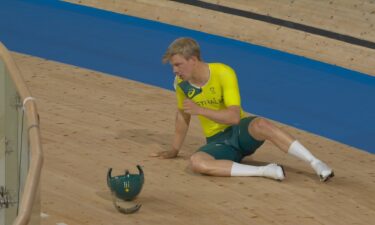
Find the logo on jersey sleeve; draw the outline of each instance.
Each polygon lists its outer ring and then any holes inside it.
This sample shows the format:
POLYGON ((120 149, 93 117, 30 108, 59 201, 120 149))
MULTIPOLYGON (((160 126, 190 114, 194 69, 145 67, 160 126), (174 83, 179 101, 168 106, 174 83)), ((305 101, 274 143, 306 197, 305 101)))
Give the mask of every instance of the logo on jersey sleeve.
POLYGON ((194 98, 194 97, 202 92, 202 89, 200 88, 195 87, 191 85, 188 81, 183 81, 178 84, 185 94, 185 96, 189 98, 190 99, 194 98))
POLYGON ((189 99, 190 98, 191 99, 194 95, 196 91, 195 88, 190 88, 188 91, 187 95, 189 99))

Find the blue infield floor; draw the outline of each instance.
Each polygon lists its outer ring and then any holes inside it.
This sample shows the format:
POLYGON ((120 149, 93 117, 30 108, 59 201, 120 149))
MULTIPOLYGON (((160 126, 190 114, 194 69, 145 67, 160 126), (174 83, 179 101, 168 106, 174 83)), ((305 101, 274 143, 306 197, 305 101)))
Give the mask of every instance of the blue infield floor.
POLYGON ((189 36, 198 40, 201 45, 204 60, 208 62, 223 62, 233 67, 237 73, 240 84, 243 106, 246 111, 272 119, 370 152, 375 153, 375 77, 278 51, 234 40, 151 21, 53 0, 0 0, 0 39, 10 50, 95 70, 119 76, 172 90, 173 76, 170 66, 161 64, 161 57, 171 41, 180 36, 189 36))

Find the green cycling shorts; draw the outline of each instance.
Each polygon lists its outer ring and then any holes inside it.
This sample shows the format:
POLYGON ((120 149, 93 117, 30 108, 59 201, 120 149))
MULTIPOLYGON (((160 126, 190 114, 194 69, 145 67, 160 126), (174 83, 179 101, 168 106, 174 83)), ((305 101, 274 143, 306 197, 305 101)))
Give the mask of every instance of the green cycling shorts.
POLYGON ((198 151, 207 153, 213 157, 218 160, 230 160, 235 162, 239 162, 246 156, 253 154, 265 141, 259 141, 255 139, 250 135, 248 131, 248 127, 250 123, 255 117, 247 117, 242 119, 238 125, 234 125, 215 135, 207 138, 207 144, 201 147, 198 151))

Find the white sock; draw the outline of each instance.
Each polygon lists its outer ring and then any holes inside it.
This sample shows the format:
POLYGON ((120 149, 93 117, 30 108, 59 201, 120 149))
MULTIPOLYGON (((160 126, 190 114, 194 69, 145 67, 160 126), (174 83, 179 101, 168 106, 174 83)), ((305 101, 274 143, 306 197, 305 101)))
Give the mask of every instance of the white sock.
POLYGON ((261 166, 254 166, 242 164, 234 162, 233 162, 231 170, 231 176, 262 176, 263 174, 263 170, 261 166))
POLYGON ((298 158, 310 163, 310 164, 318 159, 312 155, 310 151, 303 146, 299 141, 295 140, 290 146, 288 152, 288 154, 290 154, 298 158))

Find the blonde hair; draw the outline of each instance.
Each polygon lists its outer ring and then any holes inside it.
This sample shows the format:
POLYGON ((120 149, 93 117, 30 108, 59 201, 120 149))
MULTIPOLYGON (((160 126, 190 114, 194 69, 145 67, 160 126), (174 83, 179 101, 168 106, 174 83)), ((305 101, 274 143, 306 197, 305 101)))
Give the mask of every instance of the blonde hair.
POLYGON ((193 56, 197 57, 198 60, 201 60, 200 51, 200 47, 199 45, 194 39, 186 37, 182 37, 175 40, 170 44, 166 52, 163 56, 162 61, 163 63, 167 63, 173 56, 178 54, 182 55, 185 59, 189 59, 193 56))

